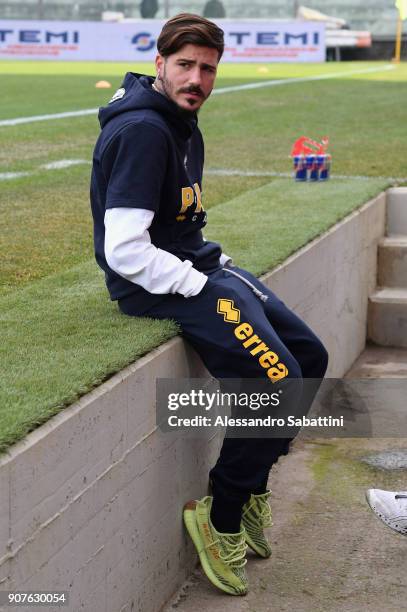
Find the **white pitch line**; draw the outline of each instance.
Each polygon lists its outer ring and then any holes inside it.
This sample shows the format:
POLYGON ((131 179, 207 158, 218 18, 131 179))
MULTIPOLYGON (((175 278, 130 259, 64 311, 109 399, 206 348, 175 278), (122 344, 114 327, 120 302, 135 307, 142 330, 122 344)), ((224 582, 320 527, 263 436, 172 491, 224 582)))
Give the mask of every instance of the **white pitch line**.
POLYGON ((236 176, 259 177, 276 177, 287 178, 292 176, 292 173, 287 173, 263 171, 243 171, 236 169, 207 169, 209 170, 204 170, 204 174, 210 175, 221 176, 236 176))
MULTIPOLYGON (((39 166, 37 170, 29 172, 12 172, 0 173, 0 180, 10 180, 23 177, 32 176, 39 170, 56 170, 65 169, 76 165, 91 164, 90 160, 78 159, 63 159, 48 163, 39 166)), ((221 176, 234 176, 257 177, 284 178, 293 178, 293 172, 282 172, 230 169, 221 168, 219 169, 210 168, 204 171, 204 175, 221 176)), ((381 176, 375 177, 369 176, 347 175, 337 175, 333 174, 332 178, 343 180, 353 179, 358 180, 368 180, 372 179, 387 180, 397 182, 407 182, 407 177, 387 177, 381 176)))
POLYGON ((393 70, 396 67, 393 65, 388 65, 378 68, 375 67, 346 72, 331 73, 307 77, 301 77, 289 79, 285 79, 265 81, 243 85, 233 86, 214 90, 211 95, 220 94, 237 91, 246 90, 297 83, 312 81, 316 81, 346 76, 351 75, 364 74, 383 71, 393 70))
MULTIPOLYGON (((58 170, 68 168, 77 165, 84 164, 88 164, 92 163, 88 160, 78 159, 62 159, 64 160, 59 160, 45 164, 39 166, 39 170, 58 170)), ((0 173, 0 181, 5 180, 10 180, 23 177, 33 176, 38 170, 35 171, 25 172, 12 172, 0 173)))
MULTIPOLYGON (((382 67, 375 67, 351 71, 332 73, 307 77, 301 77, 289 79, 284 79, 265 81, 215 89, 211 95, 217 95, 239 91, 255 89, 266 87, 286 85, 304 82, 331 79, 339 77, 393 70, 396 66, 392 65, 386 65, 382 67)), ((0 122, 0 127, 12 126, 40 121, 44 121, 96 114, 99 109, 86 109, 79 111, 71 111, 53 114, 24 117, 2 120, 0 122)))
MULTIPOLYGON (((206 169, 203 174, 215 176, 234 176, 257 177, 286 178, 293 178, 293 172, 288 172, 256 171, 247 171, 235 169, 206 169)), ((332 174, 331 178, 343 180, 355 179, 356 180, 369 180, 373 179, 394 181, 401 182, 407 182, 407 177, 395 177, 351 175, 340 175, 332 174)))
POLYGON ((3 180, 10 180, 23 177, 29 176, 33 173, 27 172, 6 172, 4 173, 0 173, 0 181, 3 180))
POLYGON ((53 170, 64 169, 73 166, 83 164, 88 164, 92 163, 88 160, 78 159, 63 159, 59 160, 45 164, 40 166, 41 169, 49 170, 53 170))
POLYGON ((72 111, 53 114, 40 115, 28 117, 22 117, 13 119, 1 120, 0 125, 1 127, 6 126, 13 126, 27 123, 45 121, 56 119, 60 119, 72 117, 76 117, 95 114, 99 111, 98 107, 93 109, 86 109, 79 111, 72 111))

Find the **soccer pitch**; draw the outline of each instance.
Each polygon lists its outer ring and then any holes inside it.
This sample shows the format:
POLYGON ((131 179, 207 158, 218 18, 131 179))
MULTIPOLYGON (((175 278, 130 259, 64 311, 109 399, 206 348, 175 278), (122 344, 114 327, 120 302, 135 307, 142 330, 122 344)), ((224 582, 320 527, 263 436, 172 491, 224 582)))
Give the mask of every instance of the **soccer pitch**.
MULTIPOLYGON (((109 302, 102 276, 93 260, 92 229, 88 198, 91 155, 99 131, 96 113, 3 126, 2 120, 92 109, 107 103, 127 70, 153 74, 153 65, 100 63, 0 62, 3 101, 0 110, 0 189, 1 239, 0 304, 3 332, 0 390, 0 451, 114 373, 178 332, 172 323, 126 318, 109 302), (94 88, 101 78, 113 84, 110 90, 94 88)), ((407 67, 376 63, 329 63, 313 65, 252 64, 220 66, 217 88, 223 90, 209 100, 198 117, 207 147, 202 204, 210 210, 207 237, 221 242, 237 263, 257 274, 264 273, 388 185, 407 182, 405 103, 407 88, 407 67), (296 184, 289 176, 291 169, 289 154, 293 141, 303 134, 316 139, 329 135, 333 160, 333 178, 326 184, 296 184), (243 90, 235 86, 259 84, 264 86, 243 90)))

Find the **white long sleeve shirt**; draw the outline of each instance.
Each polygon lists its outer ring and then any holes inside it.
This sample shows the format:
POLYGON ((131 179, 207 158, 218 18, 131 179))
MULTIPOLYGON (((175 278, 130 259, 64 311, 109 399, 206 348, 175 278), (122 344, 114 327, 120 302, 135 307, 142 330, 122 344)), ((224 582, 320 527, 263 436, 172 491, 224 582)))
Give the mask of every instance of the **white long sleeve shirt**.
MULTIPOLYGON (((202 289, 207 281, 208 277, 194 268, 192 262, 187 260, 183 261, 169 252, 154 246, 151 242, 150 234, 148 230, 154 218, 154 211, 143 209, 118 207, 106 210, 104 219, 105 229, 105 255, 109 267, 124 278, 142 287, 150 293, 157 294, 180 293, 186 298, 197 295, 202 289)), ((231 260, 224 255, 224 261, 231 260)))

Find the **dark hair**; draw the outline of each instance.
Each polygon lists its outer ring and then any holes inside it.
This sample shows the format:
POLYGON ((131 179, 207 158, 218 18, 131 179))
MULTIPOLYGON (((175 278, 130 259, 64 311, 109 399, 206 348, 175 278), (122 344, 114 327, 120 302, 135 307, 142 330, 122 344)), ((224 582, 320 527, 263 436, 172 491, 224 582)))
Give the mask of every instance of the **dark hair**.
POLYGON ((211 48, 215 48, 218 52, 218 62, 224 52, 224 33, 216 24, 201 16, 188 13, 180 13, 165 23, 157 41, 157 48, 160 55, 166 57, 177 52, 186 44, 192 44, 211 48))

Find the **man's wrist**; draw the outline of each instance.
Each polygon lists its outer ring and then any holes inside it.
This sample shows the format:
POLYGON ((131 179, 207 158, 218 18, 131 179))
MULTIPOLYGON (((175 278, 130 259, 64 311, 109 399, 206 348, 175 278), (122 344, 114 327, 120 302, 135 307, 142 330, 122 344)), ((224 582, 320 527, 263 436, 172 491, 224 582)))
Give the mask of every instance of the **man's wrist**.
POLYGON ((193 297, 199 294, 208 281, 208 277, 204 274, 191 267, 190 274, 194 278, 194 282, 188 282, 189 286, 187 290, 181 292, 184 297, 187 298, 193 297))
POLYGON ((232 258, 224 253, 221 253, 219 260, 220 265, 224 267, 227 267, 233 265, 233 261, 232 258))

